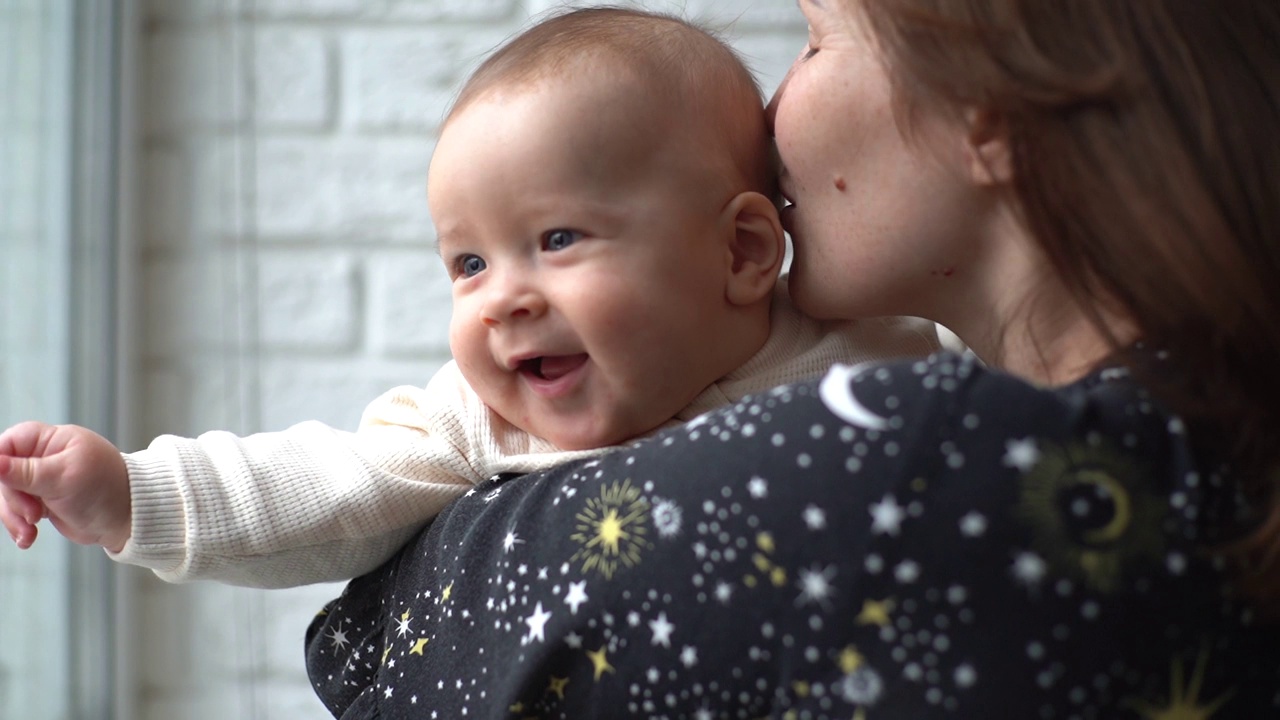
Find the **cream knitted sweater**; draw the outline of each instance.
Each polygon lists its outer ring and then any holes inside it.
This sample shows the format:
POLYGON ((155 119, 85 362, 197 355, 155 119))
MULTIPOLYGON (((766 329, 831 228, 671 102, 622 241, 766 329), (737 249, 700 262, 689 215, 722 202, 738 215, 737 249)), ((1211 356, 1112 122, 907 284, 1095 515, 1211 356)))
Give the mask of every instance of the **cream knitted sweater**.
MULTIPOLYGON (((205 579, 256 587, 286 587, 355 577, 385 561, 449 502, 496 473, 536 471, 607 450, 564 451, 511 425, 484 406, 451 361, 425 386, 392 389, 368 406, 355 433, 337 430, 316 422, 304 422, 282 431, 239 437, 227 432, 210 432, 193 439, 162 435, 140 452, 125 454, 132 500, 132 538, 112 559, 149 568, 171 583, 205 579)), ((927 354, 938 347, 933 324, 908 317, 832 323, 818 322, 796 312, 784 290, 774 295, 771 335, 760 351, 741 367, 709 387, 668 424, 677 424, 756 392, 817 375, 833 364, 927 354)))

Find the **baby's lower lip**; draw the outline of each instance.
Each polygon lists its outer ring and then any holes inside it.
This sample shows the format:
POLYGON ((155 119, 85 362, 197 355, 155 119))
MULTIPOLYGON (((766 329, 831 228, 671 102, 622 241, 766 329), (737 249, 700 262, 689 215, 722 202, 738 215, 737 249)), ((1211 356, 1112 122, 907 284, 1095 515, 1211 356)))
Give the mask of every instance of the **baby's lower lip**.
POLYGON ((539 357, 521 363, 519 373, 534 391, 543 397, 552 398, 564 395, 571 391, 579 381, 589 358, 586 353, 572 355, 539 357))

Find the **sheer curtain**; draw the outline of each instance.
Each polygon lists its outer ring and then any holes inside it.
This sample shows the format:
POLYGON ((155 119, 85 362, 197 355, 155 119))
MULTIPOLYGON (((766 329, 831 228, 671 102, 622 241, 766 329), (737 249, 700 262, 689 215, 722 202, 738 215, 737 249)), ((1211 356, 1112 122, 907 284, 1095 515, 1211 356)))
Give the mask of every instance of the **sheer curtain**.
MULTIPOLYGON (((118 265, 120 42, 124 3, 111 0, 0 0, 0 427, 25 419, 82 423, 113 437, 117 429, 118 364, 115 350, 118 265)), ((113 718, 120 706, 115 697, 115 597, 110 569, 100 551, 72 546, 46 525, 32 550, 21 552, 0 535, 0 604, 5 620, 0 635, 0 718, 113 718)))

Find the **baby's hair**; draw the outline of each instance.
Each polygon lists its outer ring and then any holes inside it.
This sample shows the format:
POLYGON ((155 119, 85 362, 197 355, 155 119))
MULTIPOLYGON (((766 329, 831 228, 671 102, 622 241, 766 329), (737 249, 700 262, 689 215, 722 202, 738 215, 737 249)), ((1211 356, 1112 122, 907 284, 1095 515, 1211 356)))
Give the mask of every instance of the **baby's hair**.
POLYGON ((751 188, 772 197, 776 183, 770 140, 764 126, 761 92, 751 72, 734 50, 709 30, 672 15, 618 7, 596 7, 573 10, 545 19, 507 42, 483 62, 465 83, 445 119, 445 125, 465 107, 490 93, 519 88, 579 71, 586 64, 600 63, 627 74, 696 122, 714 127, 715 138, 728 138, 737 172, 751 188))

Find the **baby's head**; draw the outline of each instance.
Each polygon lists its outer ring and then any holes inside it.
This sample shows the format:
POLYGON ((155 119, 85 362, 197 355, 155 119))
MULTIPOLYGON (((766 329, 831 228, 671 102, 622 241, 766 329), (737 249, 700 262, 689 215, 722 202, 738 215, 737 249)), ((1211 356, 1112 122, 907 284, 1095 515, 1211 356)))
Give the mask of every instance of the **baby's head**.
POLYGON ((445 123, 431 166, 427 192, 443 258, 453 282, 452 351, 463 374, 482 399, 507 421, 567 449, 599 447, 643 435, 670 419, 706 387, 750 358, 767 338, 769 302, 783 256, 783 237, 775 206, 772 155, 759 93, 749 72, 725 44, 677 19, 629 10, 594 8, 552 18, 517 37, 490 57, 466 84, 445 123))

